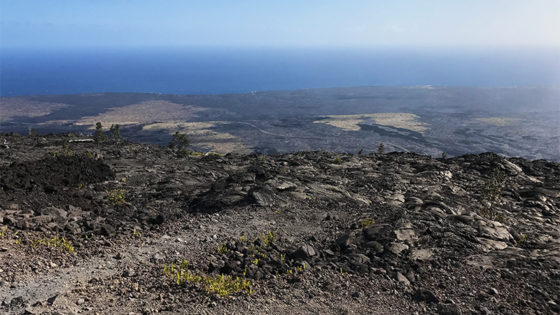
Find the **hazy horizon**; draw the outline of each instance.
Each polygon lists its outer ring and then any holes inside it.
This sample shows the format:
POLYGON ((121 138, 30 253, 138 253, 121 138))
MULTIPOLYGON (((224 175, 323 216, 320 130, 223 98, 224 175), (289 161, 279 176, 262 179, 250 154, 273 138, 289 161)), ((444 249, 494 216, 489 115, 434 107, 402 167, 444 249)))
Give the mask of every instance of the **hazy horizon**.
POLYGON ((391 2, 352 0, 343 2, 327 0, 269 2, 246 0, 232 2, 216 0, 196 1, 63 0, 57 1, 5 0, 0 3, 0 95, 62 94, 108 92, 146 92, 184 94, 244 93, 254 91, 360 86, 404 86, 417 85, 506 87, 513 86, 560 86, 560 2, 544 0, 530 2, 518 0, 480 1, 403 1, 391 2))

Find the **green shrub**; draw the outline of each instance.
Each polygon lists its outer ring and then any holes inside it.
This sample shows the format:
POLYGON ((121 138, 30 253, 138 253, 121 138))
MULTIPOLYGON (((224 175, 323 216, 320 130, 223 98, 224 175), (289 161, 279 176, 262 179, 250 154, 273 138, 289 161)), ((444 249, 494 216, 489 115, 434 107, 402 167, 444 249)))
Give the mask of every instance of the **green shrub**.
POLYGON ((501 222, 505 221, 504 217, 499 210, 494 207, 494 203, 500 200, 505 185, 506 175, 500 168, 497 167, 493 169, 492 174, 484 183, 481 192, 481 199, 480 201, 482 205, 481 215, 489 219, 501 222))
POLYGON ((34 240, 32 244, 35 249, 38 245, 43 245, 49 247, 60 248, 70 253, 74 253, 74 248, 72 242, 65 239, 65 238, 54 237, 49 239, 43 238, 34 240))
POLYGON ((123 189, 114 189, 107 192, 109 197, 109 200, 113 206, 117 205, 121 205, 125 203, 126 203, 126 201, 124 197, 124 195, 126 191, 123 189))
POLYGON ((110 129, 111 137, 113 140, 120 140, 121 138, 120 129, 120 125, 118 124, 113 124, 115 125, 111 125, 110 129))
POLYGON ((98 143, 101 143, 107 140, 107 136, 103 131, 103 127, 101 123, 102 122, 97 122, 96 125, 96 129, 94 135, 94 141, 98 143))
POLYGON ((375 220, 370 218, 365 218, 367 219, 363 219, 360 221, 362 228, 365 228, 370 226, 375 223, 375 220))
POLYGON ((252 294, 253 292, 250 281, 240 277, 234 277, 230 275, 225 275, 221 274, 217 275, 198 275, 189 270, 188 269, 188 261, 184 260, 181 264, 177 266, 173 263, 168 266, 164 264, 163 274, 168 277, 174 280, 177 285, 180 285, 184 283, 202 283, 205 292, 211 295, 216 294, 222 297, 228 297, 240 292, 245 292, 252 294))
POLYGON ((179 133, 178 131, 173 134, 171 142, 170 141, 169 146, 170 148, 181 149, 185 149, 190 145, 190 141, 187 135, 185 134, 179 133))

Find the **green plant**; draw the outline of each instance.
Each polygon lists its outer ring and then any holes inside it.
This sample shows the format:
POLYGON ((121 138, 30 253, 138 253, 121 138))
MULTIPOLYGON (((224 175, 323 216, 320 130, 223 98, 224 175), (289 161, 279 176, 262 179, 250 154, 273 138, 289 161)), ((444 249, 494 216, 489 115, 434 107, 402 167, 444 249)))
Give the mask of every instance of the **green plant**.
POLYGON ((109 198, 109 200, 113 206, 118 205, 122 205, 127 202, 126 201, 124 195, 126 191, 123 189, 112 189, 114 190, 107 191, 109 198))
POLYGON ((113 140, 120 140, 121 138, 120 129, 120 125, 118 124, 113 124, 115 125, 111 125, 110 129, 111 137, 113 140))
POLYGON ((369 226, 375 223, 375 220, 371 218, 365 218, 367 219, 363 219, 360 221, 362 228, 370 227, 369 226))
POLYGON ((177 157, 181 158, 185 158, 189 157, 189 151, 186 149, 184 148, 180 148, 182 149, 178 149, 176 153, 177 157))
POLYGON ((334 164, 342 164, 342 160, 338 157, 336 157, 333 161, 334 164))
POLYGON ((6 237, 7 233, 7 226, 2 226, 0 229, 0 238, 2 238, 6 237))
POLYGON ((140 237, 142 236, 141 232, 140 232, 135 228, 133 228, 132 236, 133 235, 135 237, 140 237))
POLYGON ((382 143, 380 143, 377 149, 377 153, 380 154, 384 154, 384 144, 382 143))
POLYGON ((263 234, 260 235, 260 238, 263 243, 265 246, 269 246, 270 244, 276 240, 277 236, 277 230, 274 231, 268 231, 263 234))
POLYGON ((102 122, 97 122, 96 125, 94 136, 94 141, 97 143, 101 143, 107 140, 107 136, 103 131, 103 127, 101 123, 102 122))
POLYGON ((236 293, 244 291, 250 294, 254 293, 251 287, 251 282, 242 278, 238 277, 234 277, 230 275, 225 275, 221 274, 214 276, 207 276, 203 278, 204 286, 205 284, 205 291, 209 294, 217 294, 223 297, 228 297, 236 293))
POLYGON ((527 239, 527 235, 525 234, 520 234, 519 239, 515 240, 514 241, 514 246, 517 247, 522 243, 524 243, 527 239))
POLYGON ((499 200, 501 196, 505 183, 506 176, 504 172, 499 168, 497 167, 493 169, 492 174, 489 179, 485 181, 482 191, 482 198, 490 202, 499 200))
POLYGON ((497 167, 492 170, 492 174, 484 183, 481 192, 481 202, 482 206, 481 215, 489 219, 494 220, 501 222, 506 221, 502 214, 498 210, 494 208, 494 203, 500 200, 505 185, 506 175, 500 168, 497 167))
POLYGON ((204 155, 204 153, 203 152, 193 151, 194 152, 190 152, 190 156, 195 157, 203 157, 204 155))
POLYGON ((362 148, 358 151, 358 155, 361 156, 363 153, 363 148, 362 148))
POLYGON ((447 157, 446 153, 444 152, 441 153, 441 158, 445 160, 447 157))
POLYGON ((250 294, 253 294, 253 292, 250 281, 239 277, 234 277, 230 275, 225 275, 221 274, 213 276, 211 275, 198 275, 188 270, 188 261, 184 260, 178 267, 173 262, 168 266, 164 264, 163 275, 173 279, 177 285, 181 285, 183 283, 203 283, 204 291, 208 294, 217 294, 222 297, 228 297, 234 294, 245 291, 250 294))
POLYGON ((306 265, 304 264, 297 266, 293 268, 289 269, 286 270, 286 274, 290 275, 299 272, 301 273, 302 272, 306 269, 306 265))
POLYGON ((220 254, 225 254, 229 252, 229 249, 225 243, 221 243, 218 247, 218 249, 217 249, 220 254))
POLYGON ((74 248, 72 242, 67 240, 63 237, 64 238, 59 238, 59 236, 48 239, 44 238, 33 240, 32 244, 35 249, 38 245, 43 245, 49 247, 60 248, 70 253, 74 253, 74 248))
POLYGON ((187 135, 185 134, 179 133, 179 131, 178 131, 173 134, 171 142, 169 143, 169 147, 172 148, 181 149, 185 149, 190 145, 190 141, 187 135))

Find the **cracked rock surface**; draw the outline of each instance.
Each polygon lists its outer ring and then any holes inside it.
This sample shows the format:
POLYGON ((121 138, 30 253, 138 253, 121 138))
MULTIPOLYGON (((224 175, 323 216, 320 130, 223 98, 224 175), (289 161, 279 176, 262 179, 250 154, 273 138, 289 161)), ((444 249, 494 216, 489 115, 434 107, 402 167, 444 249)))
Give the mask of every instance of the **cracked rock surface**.
POLYGON ((210 155, 181 158, 169 148, 125 142, 115 143, 66 142, 71 135, 52 135, 40 138, 7 136, 10 147, 0 149, 0 312, 9 314, 74 313, 241 313, 412 314, 554 314, 560 311, 560 164, 547 161, 503 157, 489 153, 441 159, 410 153, 356 155, 325 152, 305 152, 277 155, 210 155), (249 280, 252 288, 223 297, 210 290, 203 280, 175 281, 174 275, 177 270, 206 279, 218 275, 249 280))

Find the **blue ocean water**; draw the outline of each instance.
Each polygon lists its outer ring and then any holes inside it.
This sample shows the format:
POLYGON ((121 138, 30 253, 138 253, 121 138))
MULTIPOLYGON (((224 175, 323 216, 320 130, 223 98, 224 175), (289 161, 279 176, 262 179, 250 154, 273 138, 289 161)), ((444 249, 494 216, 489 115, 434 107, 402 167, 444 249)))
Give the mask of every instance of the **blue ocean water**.
POLYGON ((137 48, 117 49, 113 48, 69 49, 28 49, 0 49, 0 96, 44 94, 64 94, 110 92, 146 92, 180 94, 207 94, 240 93, 255 91, 375 85, 394 86, 427 85, 454 86, 560 86, 560 50, 512 49, 508 50, 474 49, 470 50, 388 49, 289 49, 179 48, 157 49, 137 48))

